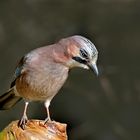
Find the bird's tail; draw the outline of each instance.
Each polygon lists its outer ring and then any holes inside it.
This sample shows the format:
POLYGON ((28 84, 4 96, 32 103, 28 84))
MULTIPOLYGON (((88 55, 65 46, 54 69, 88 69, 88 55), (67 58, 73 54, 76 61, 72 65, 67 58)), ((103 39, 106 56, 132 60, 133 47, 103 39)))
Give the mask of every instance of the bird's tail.
POLYGON ((21 97, 15 96, 14 90, 12 87, 11 89, 2 95, 0 97, 0 110, 5 110, 9 109, 14 106, 17 102, 21 100, 21 97))

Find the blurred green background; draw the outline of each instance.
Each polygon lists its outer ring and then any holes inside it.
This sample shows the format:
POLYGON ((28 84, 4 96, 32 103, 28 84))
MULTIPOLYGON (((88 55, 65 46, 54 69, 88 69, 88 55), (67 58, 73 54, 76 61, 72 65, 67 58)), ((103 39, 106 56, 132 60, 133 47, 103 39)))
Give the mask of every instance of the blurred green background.
MULTIPOLYGON (((10 84, 16 63, 23 55, 32 49, 53 43, 64 37, 70 36, 76 34, 82 35, 90 39, 96 46, 99 52, 98 66, 100 71, 100 76, 97 78, 92 72, 77 68, 72 70, 68 79, 64 86, 59 93, 53 100, 50 107, 52 118, 57 121, 67 123, 68 125, 68 130, 69 140, 136 140, 140 139, 140 66, 139 62, 140 58, 140 0, 57 0, 1 0, 0 3, 0 88, 1 94, 7 90, 10 84)), ((8 123, 21 117, 24 103, 23 101, 10 110, 4 111, 0 111, 0 129, 4 128, 8 123)), ((41 103, 32 103, 29 108, 28 113, 29 118, 40 119, 45 119, 46 115, 45 109, 41 103)))

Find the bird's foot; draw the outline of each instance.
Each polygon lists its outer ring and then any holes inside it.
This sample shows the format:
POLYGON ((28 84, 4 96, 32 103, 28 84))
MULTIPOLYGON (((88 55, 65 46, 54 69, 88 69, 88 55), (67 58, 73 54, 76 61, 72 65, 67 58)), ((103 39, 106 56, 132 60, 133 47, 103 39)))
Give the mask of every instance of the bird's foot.
POLYGON ((21 119, 20 121, 19 119, 18 126, 19 127, 20 127, 24 130, 27 122, 28 120, 27 116, 23 116, 21 119))
POLYGON ((47 123, 53 121, 49 118, 51 117, 47 117, 44 121, 44 125, 47 123))

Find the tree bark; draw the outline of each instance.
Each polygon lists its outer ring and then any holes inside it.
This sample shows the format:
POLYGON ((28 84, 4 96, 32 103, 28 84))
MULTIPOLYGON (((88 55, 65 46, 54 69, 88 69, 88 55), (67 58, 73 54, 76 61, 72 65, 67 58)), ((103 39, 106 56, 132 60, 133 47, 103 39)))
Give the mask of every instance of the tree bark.
POLYGON ((29 120, 26 125, 25 129, 23 130, 22 128, 18 127, 18 121, 14 121, 9 124, 0 134, 0 140, 67 140, 66 127, 68 125, 53 121, 52 122, 48 122, 45 124, 44 125, 44 121, 40 120, 29 120))

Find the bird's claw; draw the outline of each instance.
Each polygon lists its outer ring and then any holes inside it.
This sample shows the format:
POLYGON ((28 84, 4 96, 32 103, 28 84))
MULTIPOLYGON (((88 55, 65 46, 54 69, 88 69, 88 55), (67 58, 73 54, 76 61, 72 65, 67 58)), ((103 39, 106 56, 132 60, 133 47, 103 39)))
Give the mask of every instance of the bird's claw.
POLYGON ((19 119, 18 126, 19 127, 21 127, 24 131, 25 127, 25 126, 28 120, 27 116, 23 116, 21 119, 20 121, 19 119))
POLYGON ((44 121, 44 125, 49 122, 51 122, 51 120, 48 116, 44 121))

